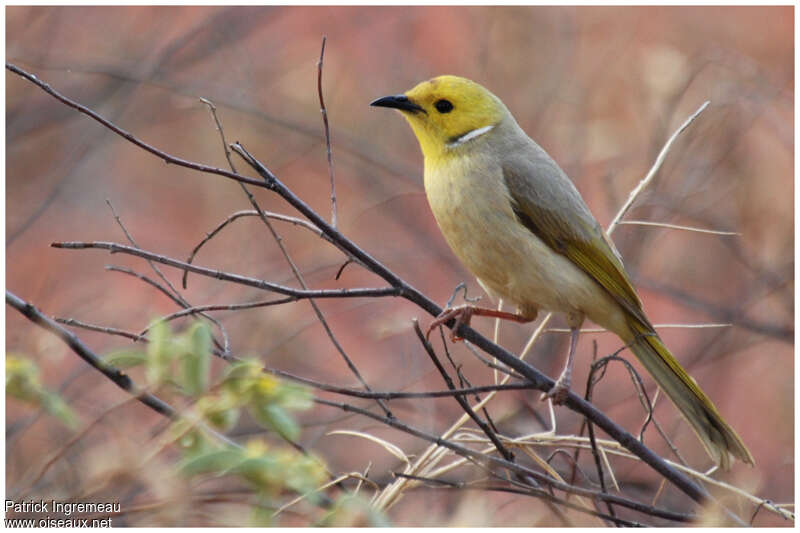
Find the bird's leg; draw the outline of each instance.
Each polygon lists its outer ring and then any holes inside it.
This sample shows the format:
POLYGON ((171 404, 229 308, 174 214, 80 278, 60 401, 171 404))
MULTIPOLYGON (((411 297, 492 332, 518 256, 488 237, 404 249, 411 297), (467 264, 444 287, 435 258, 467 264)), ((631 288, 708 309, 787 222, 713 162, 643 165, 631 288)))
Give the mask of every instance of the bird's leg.
POLYGON ((457 320, 451 331, 451 341, 456 342, 462 340, 456 333, 461 324, 469 325, 470 321, 473 316, 484 316, 516 321, 520 323, 526 323, 535 319, 524 315, 511 313, 493 309, 479 307, 473 305, 466 304, 451 308, 448 307, 431 323, 426 334, 426 338, 428 338, 432 330, 452 319, 457 320))
POLYGON ((541 400, 550 399, 557 405, 563 404, 566 400, 570 390, 571 380, 571 376, 580 328, 583 321, 583 316, 577 316, 569 315, 568 320, 570 324, 570 334, 571 332, 570 345, 567 360, 565 366, 556 382, 549 391, 541 395, 541 400))

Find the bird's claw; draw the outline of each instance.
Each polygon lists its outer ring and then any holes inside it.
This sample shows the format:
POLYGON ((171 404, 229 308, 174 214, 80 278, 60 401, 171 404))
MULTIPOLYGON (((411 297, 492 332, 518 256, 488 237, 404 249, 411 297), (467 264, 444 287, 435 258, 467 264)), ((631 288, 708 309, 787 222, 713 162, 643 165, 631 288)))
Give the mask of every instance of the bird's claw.
POLYGON ((430 333, 436 328, 455 318, 456 322, 452 328, 450 338, 452 342, 458 342, 464 340, 456 333, 462 324, 469 325, 473 313, 474 307, 469 305, 463 305, 452 308, 448 307, 442 311, 430 325, 426 334, 426 339, 429 340, 430 333))
POLYGON ((540 401, 544 401, 548 399, 552 400, 555 405, 563 405, 566 401, 569 395, 570 387, 568 383, 564 383, 560 378, 548 392, 544 392, 540 397, 540 401))

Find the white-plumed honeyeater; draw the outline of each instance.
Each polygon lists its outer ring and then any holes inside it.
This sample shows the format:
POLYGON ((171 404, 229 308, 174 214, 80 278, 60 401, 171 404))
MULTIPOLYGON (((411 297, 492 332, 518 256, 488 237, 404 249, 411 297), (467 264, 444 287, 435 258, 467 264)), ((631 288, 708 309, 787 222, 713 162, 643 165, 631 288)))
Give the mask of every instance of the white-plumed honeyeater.
POLYGON ((418 139, 424 158, 424 183, 427 197, 437 222, 449 246, 489 293, 517 305, 517 314, 465 306, 443 312, 435 326, 454 318, 466 323, 475 314, 514 319, 523 323, 534 319, 539 309, 565 313, 572 333, 566 367, 548 396, 559 402, 566 398, 579 329, 585 318, 615 333, 626 343, 687 420, 714 461, 724 469, 730 468, 731 455, 750 465, 755 461, 741 439, 723 418, 714 405, 664 345, 643 310, 642 304, 628 277, 618 252, 593 216, 572 182, 553 160, 539 145, 525 134, 501 100, 479 84, 457 76, 441 76, 421 83, 405 93, 376 99, 371 105, 396 109, 407 119, 418 139))

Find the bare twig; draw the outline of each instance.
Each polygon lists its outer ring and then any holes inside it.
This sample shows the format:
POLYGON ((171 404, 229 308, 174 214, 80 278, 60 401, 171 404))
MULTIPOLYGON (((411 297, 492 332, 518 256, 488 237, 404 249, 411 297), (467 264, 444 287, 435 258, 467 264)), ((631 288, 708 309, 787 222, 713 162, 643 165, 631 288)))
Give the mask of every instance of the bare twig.
POLYGON ((297 289, 249 277, 201 267, 180 261, 166 256, 127 246, 108 242, 97 241, 93 242, 55 242, 50 245, 55 248, 72 249, 105 249, 113 253, 123 253, 153 260, 176 268, 189 270, 195 273, 221 280, 295 297, 298 299, 317 298, 396 296, 402 296, 402 290, 392 287, 314 290, 297 289))
POLYGON ((258 308, 280 305, 297 301, 296 297, 291 296, 272 300, 234 304, 215 304, 192 306, 158 318, 139 333, 140 337, 148 333, 155 322, 165 322, 186 316, 204 313, 210 311, 234 311, 238 310, 258 308))
POLYGON ((619 221, 618 224, 625 225, 631 225, 648 226, 661 227, 669 229, 683 230, 693 232, 710 234, 724 236, 737 236, 741 233, 728 231, 714 230, 678 225, 660 222, 655 222, 635 220, 627 220, 623 221, 619 221))
POLYGON ((793 342, 795 333, 793 327, 769 323, 750 318, 745 313, 746 306, 737 306, 733 309, 726 308, 720 305, 701 299, 696 295, 659 281, 644 279, 639 279, 638 286, 665 294, 684 305, 702 310, 718 320, 722 320, 738 327, 745 328, 763 335, 767 335, 778 339, 784 342, 793 342))
POLYGON ((142 335, 116 328, 101 326, 84 322, 70 318, 54 317, 54 320, 59 323, 66 325, 103 333, 125 337, 134 341, 138 341, 142 340, 142 335))
MULTIPOLYGON (((462 394, 453 397, 462 408, 486 435, 491 441, 499 453, 508 461, 514 461, 514 455, 502 444, 493 430, 474 412, 462 394)), ((456 389, 450 377, 439 361, 432 346, 425 337, 424 333, 420 329, 418 321, 413 321, 414 330, 428 355, 451 391, 456 389)))
POLYGON ((338 269, 334 279, 338 281, 342 274, 344 270, 349 264, 353 262, 352 258, 348 258, 338 269))
MULTIPOLYGON (((654 329, 707 329, 728 328, 734 325, 730 323, 712 323, 684 324, 676 324, 661 323, 657 324, 653 324, 654 329)), ((582 334, 587 333, 614 333, 602 328, 582 328, 578 331, 582 334)), ((544 331, 547 333, 569 333, 572 331, 568 328, 548 328, 544 331)))
MULTIPOLYGON (((192 306, 189 303, 178 291, 153 261, 147 259, 147 262, 153 270, 162 280, 168 288, 170 293, 174 295, 174 300, 182 307, 187 308, 192 306)), ((230 342, 225 327, 216 319, 202 312, 198 314, 218 327, 223 338, 223 343, 221 343, 214 337, 214 342, 223 352, 227 356, 230 351, 230 342)), ((140 247, 126 227, 117 213, 111 201, 107 197, 106 202, 110 209, 114 218, 131 244, 136 248, 141 249, 140 247)))
MULTIPOLYGON (((178 301, 185 306, 189 305, 165 275, 161 271, 156 264, 149 260, 147 262, 153 270, 161 279, 178 301)), ((106 202, 110 209, 114 218, 128 240, 135 248, 141 248, 132 236, 116 211, 110 199, 106 198, 106 202)))
POLYGON ((307 385, 317 389, 343 395, 365 399, 381 399, 388 400, 401 399, 434 398, 460 396, 498 391, 505 391, 528 390, 532 388, 529 383, 515 383, 511 384, 478 386, 437 391, 410 392, 392 391, 367 391, 352 388, 336 386, 292 374, 279 369, 264 367, 264 371, 279 377, 307 385))
POLYGON ((628 198, 609 225, 606 231, 610 236, 646 186, 651 182, 662 165, 672 145, 679 135, 710 105, 710 101, 706 101, 688 118, 684 122, 673 134, 667 141, 658 155, 653 165, 645 176, 631 192, 628 198))
POLYGON ((516 488, 504 486, 495 486, 487 483, 483 484, 467 483, 443 480, 429 477, 393 472, 395 476, 427 484, 431 488, 441 488, 461 490, 480 490, 498 492, 504 492, 538 497, 552 503, 603 519, 608 520, 619 526, 634 527, 641 526, 642 524, 612 516, 572 503, 568 500, 556 497, 546 491, 530 487, 516 488))
MULTIPOLYGON (((317 228, 308 222, 299 218, 266 211, 262 211, 261 215, 256 210, 241 210, 233 213, 220 223, 205 236, 193 249, 186 261, 188 263, 192 263, 197 254, 203 246, 213 238, 224 228, 234 221, 242 217, 261 216, 290 223, 304 228, 314 233, 320 237, 330 242, 330 238, 328 237, 317 228)), ((184 272, 182 283, 184 290, 187 286, 187 280, 188 272, 184 272)))
POLYGON ((183 307, 181 300, 175 296, 165 287, 155 280, 147 276, 134 271, 126 267, 115 265, 106 265, 105 269, 109 271, 118 272, 133 276, 152 286, 161 292, 180 307, 183 307))
POLYGON ((327 113, 327 109, 324 102, 322 86, 322 81, 323 63, 326 41, 326 36, 323 35, 319 60, 317 64, 317 89, 320 106, 320 110, 323 121, 326 142, 327 158, 330 179, 331 191, 331 208, 332 212, 331 221, 331 227, 337 228, 337 202, 335 186, 335 179, 333 162, 331 144, 331 139, 327 113))
MULTIPOLYGON (((587 427, 591 446, 592 454, 594 458, 596 468, 601 489, 603 493, 607 492, 604 474, 597 445, 593 424, 587 420, 587 427)), ((585 396, 586 401, 591 401, 593 389, 593 386, 596 382, 594 374, 598 367, 596 362, 592 364, 591 370, 587 379, 587 384, 585 396)), ((610 503, 606 502, 609 513, 614 517, 615 513, 613 506, 610 503)), ((603 367, 603 374, 606 367, 604 363, 603 367)))
POLYGON ((208 165, 200 164, 170 155, 139 139, 130 133, 104 118, 92 110, 64 96, 55 90, 48 84, 40 80, 34 75, 27 72, 8 62, 5 67, 10 71, 20 76, 34 84, 64 104, 88 116, 130 142, 170 164, 174 164, 199 171, 219 175, 236 181, 264 187, 260 181, 208 165))
POLYGON ((228 144, 225 138, 223 127, 216 112, 217 109, 215 105, 211 100, 201 97, 200 96, 200 101, 208 107, 220 136, 225 156, 231 169, 236 172, 235 166, 232 160, 231 153, 228 148, 228 144))

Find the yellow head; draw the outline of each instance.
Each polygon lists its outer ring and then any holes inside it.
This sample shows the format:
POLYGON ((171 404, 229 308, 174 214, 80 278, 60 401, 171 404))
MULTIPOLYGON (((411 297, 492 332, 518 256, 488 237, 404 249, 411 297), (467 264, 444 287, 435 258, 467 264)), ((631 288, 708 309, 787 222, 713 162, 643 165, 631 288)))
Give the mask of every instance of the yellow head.
POLYGON ((372 102, 373 106, 387 107, 399 110, 408 121, 417 137, 425 157, 439 157, 496 126, 509 113, 504 105, 496 96, 480 85, 467 79, 450 75, 444 75, 423 82, 403 94, 380 98, 372 102))

